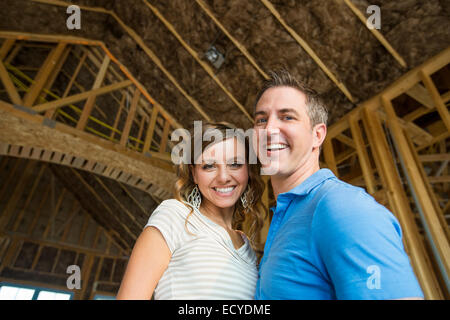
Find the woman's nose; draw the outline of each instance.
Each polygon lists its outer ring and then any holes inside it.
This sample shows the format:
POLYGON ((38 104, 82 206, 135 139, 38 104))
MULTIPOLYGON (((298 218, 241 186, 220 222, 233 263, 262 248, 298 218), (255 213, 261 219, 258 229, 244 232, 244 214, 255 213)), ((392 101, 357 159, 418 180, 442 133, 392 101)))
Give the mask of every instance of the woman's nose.
POLYGON ((223 184, 229 181, 230 181, 230 175, 228 170, 227 165, 220 165, 219 168, 218 172, 217 177, 218 182, 223 184))

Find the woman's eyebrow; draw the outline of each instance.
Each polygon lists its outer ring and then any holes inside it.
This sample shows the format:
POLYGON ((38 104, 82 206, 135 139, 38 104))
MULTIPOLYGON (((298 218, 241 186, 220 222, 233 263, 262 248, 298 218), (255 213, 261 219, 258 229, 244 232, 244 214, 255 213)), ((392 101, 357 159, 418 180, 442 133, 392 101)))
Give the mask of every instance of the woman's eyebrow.
POLYGON ((227 159, 227 163, 235 163, 233 162, 241 163, 245 163, 245 158, 236 156, 235 157, 227 159))

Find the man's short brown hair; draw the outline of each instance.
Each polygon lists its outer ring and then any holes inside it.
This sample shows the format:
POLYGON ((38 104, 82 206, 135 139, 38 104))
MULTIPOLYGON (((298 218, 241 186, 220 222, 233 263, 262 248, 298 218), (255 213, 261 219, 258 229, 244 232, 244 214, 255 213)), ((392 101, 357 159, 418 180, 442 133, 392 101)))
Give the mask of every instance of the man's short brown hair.
POLYGON ((296 79, 285 69, 281 69, 269 72, 270 78, 266 80, 257 95, 254 107, 254 112, 256 109, 256 105, 265 91, 274 87, 282 87, 282 86, 295 88, 305 94, 306 98, 307 113, 310 119, 312 129, 316 125, 322 123, 327 124, 328 117, 328 113, 327 109, 319 97, 316 91, 311 88, 303 82, 296 79))

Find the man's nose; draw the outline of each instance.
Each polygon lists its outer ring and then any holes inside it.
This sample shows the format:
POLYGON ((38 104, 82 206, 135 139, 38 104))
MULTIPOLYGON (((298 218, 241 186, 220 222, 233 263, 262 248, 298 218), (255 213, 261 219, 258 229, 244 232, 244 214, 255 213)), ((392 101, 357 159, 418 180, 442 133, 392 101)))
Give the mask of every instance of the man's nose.
POLYGON ((276 117, 272 116, 267 119, 267 123, 265 128, 267 132, 267 135, 269 136, 280 133, 279 124, 276 117))

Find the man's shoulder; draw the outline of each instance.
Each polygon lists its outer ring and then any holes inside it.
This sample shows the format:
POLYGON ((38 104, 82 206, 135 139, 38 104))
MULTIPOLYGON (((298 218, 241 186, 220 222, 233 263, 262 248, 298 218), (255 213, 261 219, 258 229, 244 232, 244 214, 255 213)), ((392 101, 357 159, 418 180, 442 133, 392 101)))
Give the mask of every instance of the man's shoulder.
POLYGON ((392 213, 385 207, 379 203, 369 194, 363 188, 352 185, 336 178, 326 181, 320 194, 320 199, 318 200, 315 212, 315 220, 323 221, 324 219, 332 221, 337 223, 341 221, 350 220, 354 221, 363 219, 368 222, 368 221, 380 219, 380 217, 393 218, 392 213))
POLYGON ((338 204, 342 206, 347 206, 352 207, 356 204, 361 205, 376 205, 377 203, 371 195, 367 193, 365 189, 348 183, 336 178, 325 181, 318 193, 320 197, 320 205, 330 205, 334 206, 338 204))

